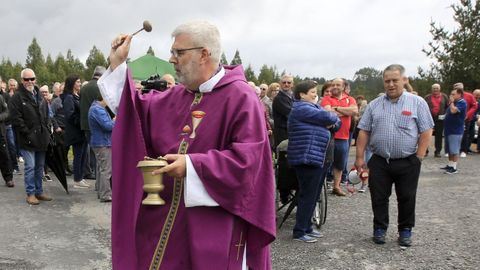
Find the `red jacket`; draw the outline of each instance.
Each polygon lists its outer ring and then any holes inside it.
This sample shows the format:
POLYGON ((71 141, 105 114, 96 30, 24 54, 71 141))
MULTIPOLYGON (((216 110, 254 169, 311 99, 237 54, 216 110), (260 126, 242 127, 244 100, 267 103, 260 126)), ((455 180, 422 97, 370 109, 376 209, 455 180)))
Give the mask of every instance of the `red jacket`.
POLYGON ((464 91, 464 100, 466 101, 467 105, 467 110, 466 119, 467 121, 471 121, 473 119, 473 115, 474 115, 477 109, 478 104, 475 98, 471 93, 464 91))

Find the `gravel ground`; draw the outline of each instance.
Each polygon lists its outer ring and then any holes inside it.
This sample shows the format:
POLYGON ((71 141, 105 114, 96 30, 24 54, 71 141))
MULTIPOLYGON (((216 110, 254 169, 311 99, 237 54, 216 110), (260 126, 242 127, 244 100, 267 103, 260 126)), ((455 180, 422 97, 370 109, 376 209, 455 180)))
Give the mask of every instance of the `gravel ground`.
MULTIPOLYGON (((445 165, 446 158, 435 158, 429 157, 424 160, 417 198, 417 218, 413 236, 414 246, 402 251, 396 241, 396 197, 392 195, 391 214, 389 219, 393 222, 387 234, 387 243, 383 245, 376 245, 371 241, 372 227, 372 216, 369 192, 364 194, 356 193, 348 197, 328 196, 328 213, 327 222, 322 228, 324 237, 317 242, 309 245, 291 240, 292 229, 294 224, 294 212, 278 232, 277 239, 272 246, 273 269, 480 269, 480 236, 476 226, 480 225, 480 204, 478 200, 479 188, 478 167, 480 163, 480 155, 471 155, 460 160, 459 174, 450 176, 444 174, 438 168, 445 165)), ((43 203, 39 206, 34 207, 26 205, 23 184, 23 175, 15 176, 16 187, 12 189, 0 186, 0 231, 0 270, 41 269, 53 270, 80 269, 89 270, 93 269, 104 270, 111 269, 110 244, 110 204, 99 203, 92 188, 84 190, 73 189, 70 185, 71 194, 67 195, 56 181, 43 184, 48 193, 53 195, 55 201, 43 203)), ((350 162, 354 162, 352 149, 350 162)))
MULTIPOLYGON (((273 245, 273 269, 451 269, 480 269, 480 235, 477 228, 480 224, 480 204, 478 195, 480 190, 478 171, 480 163, 480 155, 476 154, 460 160, 459 165, 459 173, 455 175, 446 175, 439 168, 446 164, 446 158, 427 157, 423 162, 417 195, 416 226, 413 231, 413 246, 407 249, 401 249, 397 243, 397 210, 394 190, 390 202, 390 227, 387 233, 387 244, 377 245, 372 242, 372 213, 369 193, 356 193, 347 197, 338 197, 328 194, 328 214, 326 223, 321 230, 324 235, 317 243, 301 243, 292 240, 292 231, 294 224, 294 213, 277 232, 277 239, 273 245)), ((354 161, 351 151, 350 164, 354 161)))

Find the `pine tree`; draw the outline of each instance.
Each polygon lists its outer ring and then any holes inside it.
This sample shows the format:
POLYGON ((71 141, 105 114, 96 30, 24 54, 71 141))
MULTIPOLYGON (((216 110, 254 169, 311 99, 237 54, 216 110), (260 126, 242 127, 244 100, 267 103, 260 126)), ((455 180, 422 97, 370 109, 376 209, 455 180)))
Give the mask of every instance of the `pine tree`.
POLYGON ((257 86, 258 82, 258 81, 254 71, 251 65, 249 64, 245 70, 244 72, 246 77, 247 81, 253 81, 257 86))
POLYGON ((89 55, 86 61, 86 69, 84 74, 84 78, 88 80, 92 77, 94 70, 96 66, 100 66, 107 67, 107 62, 103 53, 94 46, 93 47, 90 51, 89 55))
POLYGON ((147 49, 147 54, 149 54, 153 56, 155 56, 155 54, 151 46, 150 45, 148 51, 147 49))
POLYGON ((31 45, 29 46, 27 50, 26 67, 30 68, 34 71, 37 78, 36 83, 40 85, 47 83, 49 75, 46 67, 45 60, 40 47, 36 39, 37 38, 33 38, 31 45))
POLYGON ((225 53, 222 53, 221 57, 220 64, 224 65, 228 65, 228 61, 227 61, 225 53))
POLYGON ((460 0, 459 3, 450 5, 454 12, 454 19, 458 26, 451 32, 447 31, 444 27, 434 22, 430 24, 431 28, 430 32, 434 39, 428 43, 428 48, 422 51, 437 62, 431 65, 431 70, 420 74, 422 77, 432 77, 438 74, 448 88, 454 83, 459 82, 463 82, 467 90, 480 85, 480 45, 480 1, 460 0))
POLYGON ((239 49, 237 49, 233 58, 230 64, 231 65, 241 65, 242 63, 242 62, 239 51, 237 50, 239 49))

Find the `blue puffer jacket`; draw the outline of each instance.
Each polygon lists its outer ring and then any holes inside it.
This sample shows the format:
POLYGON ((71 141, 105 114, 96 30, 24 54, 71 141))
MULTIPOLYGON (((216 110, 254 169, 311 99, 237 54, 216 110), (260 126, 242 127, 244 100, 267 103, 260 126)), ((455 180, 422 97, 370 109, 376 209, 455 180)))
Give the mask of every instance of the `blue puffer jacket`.
POLYGON ((330 131, 325 127, 333 124, 340 125, 340 120, 335 113, 327 111, 315 104, 303 101, 295 100, 288 120, 288 134, 289 140, 287 154, 288 161, 291 166, 305 164, 315 166, 323 166, 326 153, 327 146, 330 139, 330 131))

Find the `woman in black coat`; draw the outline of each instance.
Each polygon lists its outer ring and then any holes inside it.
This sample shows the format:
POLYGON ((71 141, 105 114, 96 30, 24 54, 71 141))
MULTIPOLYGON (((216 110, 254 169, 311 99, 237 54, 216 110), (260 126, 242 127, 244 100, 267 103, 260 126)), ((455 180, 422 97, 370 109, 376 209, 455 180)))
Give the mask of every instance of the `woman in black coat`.
POLYGON ((66 78, 64 92, 60 96, 62 100, 63 107, 65 118, 65 133, 64 137, 65 141, 65 146, 67 147, 71 145, 73 149, 73 153, 74 157, 73 161, 74 173, 74 188, 88 188, 90 185, 83 179, 83 169, 86 159, 87 142, 85 142, 84 135, 80 125, 80 94, 81 82, 79 76, 75 75, 71 75, 66 78))

